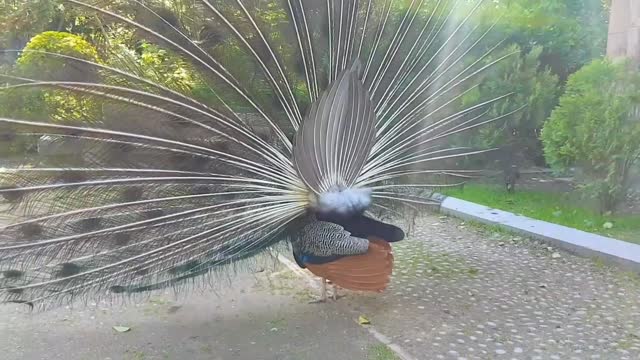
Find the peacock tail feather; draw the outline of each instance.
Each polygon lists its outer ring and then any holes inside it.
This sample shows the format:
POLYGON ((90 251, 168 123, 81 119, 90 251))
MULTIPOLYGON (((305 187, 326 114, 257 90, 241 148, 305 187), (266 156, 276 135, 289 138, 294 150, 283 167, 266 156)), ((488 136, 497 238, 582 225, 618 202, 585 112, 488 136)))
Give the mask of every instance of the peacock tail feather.
POLYGON ((107 28, 123 30, 141 46, 155 46, 174 59, 190 79, 190 84, 172 80, 171 74, 148 70, 137 55, 113 43, 102 57, 78 56, 38 50, 24 50, 20 53, 56 60, 60 65, 54 72, 3 74, 3 93, 28 94, 36 91, 94 105, 82 112, 51 112, 38 119, 0 113, 0 142, 20 139, 37 145, 37 151, 24 151, 21 164, 0 169, 0 192, 11 220, 0 227, 0 300, 44 307, 80 299, 123 298, 130 294, 216 282, 243 261, 255 261, 255 254, 273 249, 287 239, 307 210, 347 211, 364 208, 381 217, 414 213, 435 203, 429 196, 434 188, 462 183, 481 172, 458 167, 457 160, 491 151, 453 145, 450 139, 510 115, 489 116, 488 107, 511 94, 479 103, 465 104, 463 95, 475 90, 485 71, 514 53, 497 53, 504 41, 492 37, 492 28, 476 24, 475 17, 490 0, 359 0, 355 1, 333 0, 199 0, 182 9, 179 1, 141 1, 115 2, 67 0, 68 4, 100 18, 107 28))

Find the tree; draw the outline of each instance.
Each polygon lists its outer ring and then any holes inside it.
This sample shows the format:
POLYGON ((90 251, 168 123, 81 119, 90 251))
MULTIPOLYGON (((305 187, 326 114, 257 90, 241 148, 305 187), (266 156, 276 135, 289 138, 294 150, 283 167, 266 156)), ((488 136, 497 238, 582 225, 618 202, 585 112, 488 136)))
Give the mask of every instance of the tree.
POLYGON ((542 162, 542 147, 538 138, 538 134, 544 122, 557 102, 559 87, 558 77, 552 74, 550 70, 541 67, 539 59, 543 51, 542 47, 535 47, 528 52, 522 52, 518 46, 513 45, 493 56, 499 57, 509 53, 518 53, 494 65, 485 75, 478 88, 464 98, 465 105, 488 101, 502 95, 512 93, 509 97, 492 105, 487 116, 493 118, 506 114, 513 113, 500 121, 481 127, 472 139, 467 139, 466 142, 484 148, 502 147, 501 155, 508 155, 508 159, 500 156, 504 166, 509 167, 515 163, 521 166, 523 162, 542 162))
POLYGON ((497 15, 501 15, 496 31, 497 35, 517 44, 526 51, 535 46, 545 46, 540 59, 542 66, 548 67, 563 80, 589 62, 604 55, 606 48, 608 16, 608 6, 604 0, 547 0, 541 1, 519 0, 496 0, 492 9, 484 14, 486 22, 494 22, 497 15))
POLYGON ((584 175, 582 188, 587 195, 599 201, 601 211, 612 211, 621 200, 625 198, 631 167, 640 160, 640 115, 638 108, 640 101, 640 77, 636 68, 627 63, 613 63, 608 60, 597 60, 584 67, 569 78, 565 93, 560 99, 560 103, 544 126, 542 137, 547 162, 557 169, 564 170, 576 165, 584 175))
MULTIPOLYGON (((98 76, 95 69, 76 63, 70 62, 66 59, 49 55, 44 52, 60 54, 94 62, 99 62, 97 51, 92 45, 78 35, 61 32, 48 31, 37 35, 30 40, 17 62, 16 66, 18 73, 27 78, 41 80, 87 81, 98 76)), ((96 120, 100 118, 100 107, 95 100, 85 96, 75 95, 68 91, 62 90, 16 91, 16 94, 24 100, 13 98, 16 102, 13 107, 24 116, 32 118, 36 115, 42 119, 47 118, 55 122, 63 119, 67 122, 71 119, 77 122, 96 120)))
MULTIPOLYGON (((15 50, 22 50, 35 35, 48 31, 66 32, 75 34, 87 39, 101 50, 107 38, 105 25, 100 18, 91 13, 90 9, 70 5, 62 0, 7 0, 0 3, 0 49, 15 50)), ((19 53, 12 51, 0 54, 0 63, 11 64, 17 59, 19 53)), ((113 7, 119 2, 114 1, 113 7)))

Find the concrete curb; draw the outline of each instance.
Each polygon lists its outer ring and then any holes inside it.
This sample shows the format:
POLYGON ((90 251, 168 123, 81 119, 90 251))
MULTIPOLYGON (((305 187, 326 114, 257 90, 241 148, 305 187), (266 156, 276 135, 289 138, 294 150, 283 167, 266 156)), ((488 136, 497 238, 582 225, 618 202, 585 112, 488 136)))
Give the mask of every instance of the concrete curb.
POLYGON ((581 256, 601 259, 608 263, 615 264, 632 271, 640 273, 640 245, 630 243, 611 238, 582 231, 572 228, 522 216, 451 197, 445 197, 438 195, 441 201, 440 212, 444 214, 454 216, 466 220, 470 220, 490 225, 495 225, 521 235, 543 241, 553 246, 581 256))

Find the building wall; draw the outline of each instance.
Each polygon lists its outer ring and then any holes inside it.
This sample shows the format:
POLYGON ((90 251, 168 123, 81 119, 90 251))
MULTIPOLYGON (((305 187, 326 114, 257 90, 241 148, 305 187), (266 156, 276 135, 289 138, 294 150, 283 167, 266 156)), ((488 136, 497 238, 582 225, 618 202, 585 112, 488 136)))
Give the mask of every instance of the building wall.
POLYGON ((631 58, 640 63, 640 0, 613 0, 611 10, 608 45, 607 52, 608 56, 612 58, 627 57, 631 58))

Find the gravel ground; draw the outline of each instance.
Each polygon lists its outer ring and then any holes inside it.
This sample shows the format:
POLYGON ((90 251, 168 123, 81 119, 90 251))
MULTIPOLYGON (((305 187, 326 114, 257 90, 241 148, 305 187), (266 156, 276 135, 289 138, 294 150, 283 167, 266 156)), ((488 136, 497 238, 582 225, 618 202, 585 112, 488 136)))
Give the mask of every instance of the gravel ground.
POLYGON ((396 273, 391 288, 381 297, 351 300, 351 306, 369 315, 379 331, 389 336, 418 359, 640 359, 640 277, 589 259, 580 258, 525 239, 445 217, 427 216, 422 219, 411 239, 396 246, 396 273))
POLYGON ((89 304, 88 308, 69 309, 62 308, 42 313, 27 314, 23 308, 10 306, 0 307, 0 360, 34 359, 51 360, 55 359, 76 360, 111 359, 137 360, 164 359, 199 360, 254 359, 292 360, 365 359, 380 348, 380 344, 352 319, 334 307, 308 303, 314 296, 300 279, 288 270, 270 268, 261 273, 240 275, 234 279, 232 288, 214 293, 209 291, 194 294, 186 299, 178 300, 171 294, 159 295, 140 303, 114 307, 103 304, 89 304), (122 326, 126 332, 117 332, 113 326, 122 326))
POLYGON ((24 314, 15 306, 0 307, 0 349, 5 350, 2 359, 367 359, 383 360, 392 359, 368 331, 354 321, 362 314, 372 321, 372 326, 417 359, 630 359, 640 359, 640 277, 589 259, 580 258, 518 237, 435 215, 427 215, 421 218, 409 240, 395 245, 396 271, 390 290, 380 295, 363 295, 351 293, 337 301, 326 304, 308 304, 315 294, 305 281, 282 267, 269 268, 260 273, 241 275, 235 279, 233 288, 216 293, 204 292, 179 301, 166 294, 137 304, 113 308, 100 304, 90 305, 88 309, 59 309, 39 314, 24 314), (132 328, 120 334, 112 328, 118 325, 132 328))

